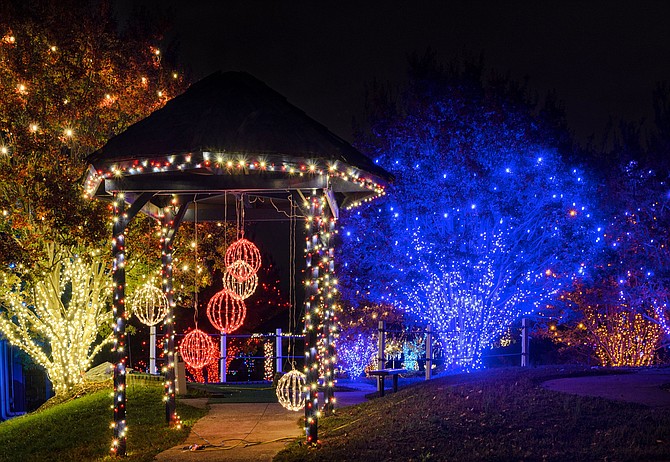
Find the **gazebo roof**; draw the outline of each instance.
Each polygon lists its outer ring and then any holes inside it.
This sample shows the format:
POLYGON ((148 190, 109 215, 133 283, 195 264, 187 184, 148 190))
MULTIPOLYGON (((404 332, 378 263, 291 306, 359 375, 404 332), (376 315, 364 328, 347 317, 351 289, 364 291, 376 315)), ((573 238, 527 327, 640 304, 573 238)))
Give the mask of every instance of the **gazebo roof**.
POLYGON ((211 193, 215 191, 290 191, 327 186, 336 194, 341 205, 351 205, 383 193, 384 184, 393 179, 392 175, 379 167, 348 143, 311 118, 261 81, 244 72, 223 72, 219 71, 192 85, 187 91, 171 100, 163 107, 111 139, 87 158, 92 167, 87 186, 90 195, 107 196, 115 191, 153 192, 157 194, 192 193, 211 193))

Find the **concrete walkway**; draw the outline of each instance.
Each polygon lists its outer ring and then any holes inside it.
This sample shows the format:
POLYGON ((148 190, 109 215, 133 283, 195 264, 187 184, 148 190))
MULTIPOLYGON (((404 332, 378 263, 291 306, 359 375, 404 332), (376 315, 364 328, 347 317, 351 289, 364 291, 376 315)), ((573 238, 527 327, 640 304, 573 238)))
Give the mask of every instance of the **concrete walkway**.
MULTIPOLYGON (((165 462, 188 461, 231 461, 235 462, 252 461, 269 461, 293 439, 304 436, 304 429, 297 424, 304 413, 288 411, 277 403, 226 403, 209 405, 209 413, 195 423, 187 439, 182 445, 174 447, 159 454, 154 460, 165 462), (203 449, 190 451, 184 448, 194 445, 207 446, 203 449)), ((336 392, 337 408, 360 403, 365 401, 365 394, 373 392, 375 388, 362 385, 358 391, 336 392)), ((198 407, 207 408, 207 398, 203 399, 184 399, 185 403, 198 407)))
POLYGON ((556 391, 581 395, 599 397, 619 401, 631 402, 659 408, 670 409, 670 391, 660 386, 670 384, 670 369, 645 369, 629 374, 623 374, 599 376, 568 378, 550 380, 542 384, 545 388, 556 391))

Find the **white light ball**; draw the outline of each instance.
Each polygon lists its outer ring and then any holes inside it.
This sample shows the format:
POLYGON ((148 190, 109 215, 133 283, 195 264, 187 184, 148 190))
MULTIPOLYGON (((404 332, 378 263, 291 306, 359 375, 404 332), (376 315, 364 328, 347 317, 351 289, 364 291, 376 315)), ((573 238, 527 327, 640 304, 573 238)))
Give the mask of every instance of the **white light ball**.
POLYGON ((167 314, 168 310, 168 302, 167 298, 161 289, 148 282, 136 289, 129 301, 128 305, 132 313, 136 315, 139 320, 144 324, 148 326, 153 326, 161 322, 167 314))
POLYGON ((306 400, 306 394, 304 390, 306 383, 306 375, 294 369, 282 376, 278 382, 276 393, 280 404, 285 408, 292 411, 299 411, 304 408, 306 400))

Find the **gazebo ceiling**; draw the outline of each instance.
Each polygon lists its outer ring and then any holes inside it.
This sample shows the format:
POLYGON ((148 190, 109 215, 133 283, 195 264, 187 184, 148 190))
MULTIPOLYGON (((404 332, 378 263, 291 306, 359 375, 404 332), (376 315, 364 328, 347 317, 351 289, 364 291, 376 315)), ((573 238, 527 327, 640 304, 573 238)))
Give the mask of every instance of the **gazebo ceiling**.
MULTIPOLYGON (((244 72, 216 72, 191 86, 186 92, 170 101, 163 107, 111 139, 100 149, 87 157, 92 169, 86 185, 89 194, 104 198, 120 190, 131 196, 143 193, 154 193, 153 206, 163 206, 160 196, 177 195, 206 200, 212 208, 212 219, 216 219, 214 209, 221 208, 222 196, 230 192, 279 200, 308 189, 325 188, 332 190, 337 205, 348 207, 384 193, 384 184, 394 178, 345 141, 311 118, 261 81, 244 72)), ((255 208, 277 209, 276 205, 254 200, 255 208)))

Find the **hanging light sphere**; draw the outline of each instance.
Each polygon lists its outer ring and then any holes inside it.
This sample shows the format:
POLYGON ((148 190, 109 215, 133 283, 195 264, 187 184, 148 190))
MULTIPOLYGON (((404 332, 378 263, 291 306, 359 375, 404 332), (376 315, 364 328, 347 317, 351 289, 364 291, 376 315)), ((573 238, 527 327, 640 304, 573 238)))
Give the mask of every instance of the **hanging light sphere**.
MULTIPOLYGON (((251 242, 244 238, 242 238, 231 244, 226 251, 224 258, 225 267, 231 267, 236 260, 241 260, 248 264, 251 267, 252 273, 256 273, 259 269, 261 265, 261 258, 259 249, 251 242)), ((243 272, 241 272, 235 276, 239 279, 244 279, 249 276, 243 272)), ((237 267, 236 271, 246 271, 246 267, 237 267)))
POLYGON ((218 351, 216 346, 208 334, 196 328, 188 333, 184 338, 180 344, 180 353, 185 362, 191 367, 195 369, 200 369, 214 362, 218 359, 218 351))
MULTIPOLYGON (((258 277, 255 272, 251 272, 250 276, 243 280, 239 280, 235 275, 240 273, 236 270, 241 267, 252 268, 248 264, 241 260, 236 260, 231 266, 227 267, 223 277, 223 287, 232 293, 237 298, 244 300, 250 297, 256 290, 258 282, 258 277)), ((246 269, 242 271, 246 273, 246 269)))
POLYGON ((212 325, 219 331, 228 334, 232 333, 242 325, 246 315, 246 306, 243 300, 239 298, 228 290, 224 288, 213 296, 208 303, 207 309, 206 313, 212 325))
POLYGON ((240 282, 243 282, 255 276, 257 273, 250 264, 243 260, 236 260, 228 266, 227 265, 226 272, 228 273, 233 277, 240 282))
POLYGON ((285 408, 292 411, 299 411, 304 408, 306 399, 306 394, 304 390, 306 383, 306 375, 294 369, 281 377, 277 384, 276 393, 280 404, 285 408))
POLYGON ((136 315, 139 320, 144 324, 148 326, 153 326, 161 322, 167 314, 168 310, 168 302, 167 298, 161 289, 148 282, 135 290, 132 296, 128 301, 128 305, 132 313, 136 315))

